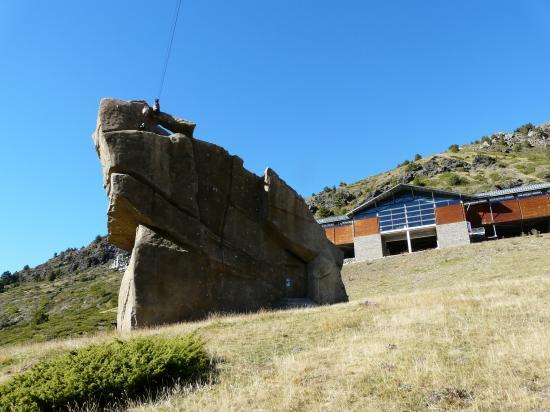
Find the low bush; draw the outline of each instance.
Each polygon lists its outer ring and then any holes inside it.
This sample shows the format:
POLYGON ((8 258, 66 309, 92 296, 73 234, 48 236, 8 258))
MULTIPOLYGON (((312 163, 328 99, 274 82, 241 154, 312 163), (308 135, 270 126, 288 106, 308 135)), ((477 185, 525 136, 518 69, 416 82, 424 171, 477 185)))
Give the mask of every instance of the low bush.
POLYGON ((447 178, 448 179, 448 183, 453 186, 459 185, 463 183, 464 183, 463 179, 459 176, 455 174, 451 173, 450 173, 447 178))
POLYGON ((325 218, 331 216, 335 215, 334 214, 332 211, 323 206, 322 206, 318 209, 317 214, 317 216, 320 218, 325 218))
POLYGON ((48 321, 49 319, 49 315, 44 307, 42 307, 33 312, 32 316, 31 323, 34 326, 39 325, 48 321))
POLYGON ((457 144, 453 144, 449 146, 448 151, 453 152, 451 153, 455 153, 459 152, 460 149, 458 145, 457 144))
POLYGON ((530 130, 534 129, 535 127, 532 123, 528 123, 518 127, 515 131, 515 133, 523 134, 527 134, 530 130))
POLYGON ((42 361, 27 371, 0 386, 0 411, 54 410, 65 409, 86 403, 93 403, 98 405, 119 404, 133 398, 139 398, 145 394, 178 381, 185 383, 205 377, 210 367, 210 360, 203 348, 202 342, 194 336, 183 336, 171 338, 154 336, 137 338, 125 342, 119 340, 103 345, 93 345, 65 353, 51 360, 42 361))
POLYGON ((423 187, 427 185, 426 184, 424 180, 418 176, 416 176, 411 183, 414 185, 423 187))

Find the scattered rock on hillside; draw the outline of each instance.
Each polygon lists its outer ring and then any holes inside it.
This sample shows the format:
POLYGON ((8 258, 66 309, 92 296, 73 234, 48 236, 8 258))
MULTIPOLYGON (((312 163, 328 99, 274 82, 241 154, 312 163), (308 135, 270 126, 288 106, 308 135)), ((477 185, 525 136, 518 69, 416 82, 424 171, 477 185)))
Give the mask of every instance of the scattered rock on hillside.
POLYGON ((488 168, 496 164, 497 162, 495 158, 487 155, 483 155, 479 154, 474 157, 474 158, 472 162, 472 167, 477 169, 478 168, 488 168))
POLYGON ((511 189, 512 188, 519 187, 525 184, 523 180, 519 179, 497 185, 494 186, 499 190, 511 189))
POLYGON ((416 174, 418 175, 428 177, 433 177, 443 173, 456 171, 458 168, 462 168, 465 171, 470 171, 470 164, 460 159, 451 158, 439 156, 434 156, 422 165, 422 169, 416 174))
POLYGON ((550 147, 550 121, 549 123, 545 123, 541 125, 530 130, 527 135, 527 142, 534 147, 550 147))
POLYGON ((79 249, 75 248, 69 248, 66 250, 55 254, 54 257, 44 263, 32 268, 18 272, 22 281, 28 281, 50 279, 61 276, 65 276, 75 272, 98 266, 105 265, 114 260, 117 256, 126 257, 128 253, 118 248, 109 242, 106 237, 99 237, 85 247, 79 249))
POLYGON ((308 203, 310 210, 313 214, 320 210, 335 210, 347 206, 357 198, 357 194, 350 190, 345 188, 335 188, 331 189, 327 188, 310 200, 308 203))
POLYGON ((522 126, 515 131, 510 133, 495 133, 490 136, 484 137, 476 144, 479 148, 492 151, 509 153, 514 151, 519 150, 523 147, 545 148, 550 147, 550 123, 545 123, 538 126, 530 124, 522 126))

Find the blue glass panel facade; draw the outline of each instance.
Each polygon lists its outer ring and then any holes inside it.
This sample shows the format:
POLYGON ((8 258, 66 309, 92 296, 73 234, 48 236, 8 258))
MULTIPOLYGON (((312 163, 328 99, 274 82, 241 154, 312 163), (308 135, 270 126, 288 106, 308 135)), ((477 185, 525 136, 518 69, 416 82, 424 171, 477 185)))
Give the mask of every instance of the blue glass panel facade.
POLYGON ((398 194, 391 198, 377 204, 367 210, 357 213, 354 218, 355 220, 378 216, 379 220, 380 232, 430 225, 436 224, 435 213, 435 208, 448 205, 459 203, 461 199, 457 198, 440 196, 434 196, 424 193, 406 193, 402 194, 398 194))

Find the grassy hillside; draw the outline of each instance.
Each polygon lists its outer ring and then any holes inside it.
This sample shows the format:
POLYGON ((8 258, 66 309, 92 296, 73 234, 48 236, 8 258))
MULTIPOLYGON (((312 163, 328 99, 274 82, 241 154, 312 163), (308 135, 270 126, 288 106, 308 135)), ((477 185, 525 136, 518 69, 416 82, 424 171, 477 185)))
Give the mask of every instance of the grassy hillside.
POLYGON ((475 193, 503 188, 550 181, 550 123, 531 129, 525 126, 510 134, 499 133, 470 144, 461 146, 454 145, 446 152, 418 159, 405 160, 396 168, 351 184, 342 183, 339 187, 326 188, 321 192, 310 197, 307 201, 317 217, 344 214, 368 199, 376 196, 398 183, 407 183, 468 193, 475 193))
POLYGON ((56 338, 81 335, 102 330, 112 330, 116 322, 116 310, 119 284, 123 273, 107 269, 104 265, 91 268, 52 280, 29 281, 8 289, 0 295, 0 345, 32 341, 43 341, 56 338))
POLYGON ((55 338, 79 335, 100 330, 113 329, 116 318, 116 308, 118 297, 118 290, 122 273, 109 269, 115 258, 125 258, 127 254, 109 243, 105 237, 98 236, 88 246, 80 248, 70 248, 55 254, 51 259, 33 268, 26 266, 20 271, 14 273, 4 272, 0 277, 0 345, 28 341, 42 341, 55 338))
MULTIPOLYGON (((434 250, 408 255, 392 257, 370 263, 358 263, 345 266, 344 277, 352 302, 325 307, 234 316, 213 316, 205 321, 136 332, 130 335, 176 335, 194 332, 206 340, 208 351, 219 360, 210 383, 199 387, 175 387, 167 390, 162 398, 130 405, 132 410, 385 410, 389 411, 439 409, 498 410, 545 410, 550 408, 550 356, 547 349, 550 338, 550 234, 486 242, 458 249, 434 250)), ((42 359, 73 348, 115 339, 113 332, 101 332, 95 336, 33 344, 4 346, 0 352, 0 382, 42 359)))

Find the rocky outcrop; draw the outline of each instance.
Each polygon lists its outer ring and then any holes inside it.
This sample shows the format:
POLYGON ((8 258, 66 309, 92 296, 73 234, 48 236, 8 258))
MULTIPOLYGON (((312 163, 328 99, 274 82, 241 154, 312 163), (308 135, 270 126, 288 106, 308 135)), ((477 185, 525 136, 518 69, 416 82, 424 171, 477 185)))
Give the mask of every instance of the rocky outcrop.
POLYGON ((121 248, 132 252, 129 265, 125 272, 119 295, 118 326, 120 330, 202 318, 213 312, 239 312, 274 307, 282 300, 292 298, 308 298, 319 304, 347 301, 347 296, 341 279, 342 253, 326 239, 324 232, 311 215, 303 199, 272 170, 268 168, 262 178, 244 169, 242 160, 218 146, 192 137, 194 125, 166 114, 152 112, 145 102, 104 99, 99 109, 98 122, 93 138, 102 165, 105 188, 109 197, 108 226, 110 241, 121 248))
POLYGON ((126 259, 129 254, 109 243, 106 237, 97 236, 95 240, 85 247, 77 248, 71 247, 65 250, 55 253, 53 257, 45 262, 32 268, 27 266, 23 269, 13 274, 22 282, 34 281, 51 280, 62 277, 67 277, 91 268, 102 267, 108 268, 117 258, 121 260, 126 259))
POLYGON ((484 169, 489 168, 496 165, 497 161, 494 157, 480 154, 478 154, 473 158, 472 163, 472 167, 475 169, 484 169))
POLYGON ((524 125, 518 128, 513 132, 505 133, 501 132, 495 133, 489 136, 485 136, 471 145, 474 147, 478 147, 484 150, 490 151, 507 153, 520 151, 524 148, 546 148, 550 147, 550 121, 537 126, 530 123, 524 125))
POLYGON ((434 156, 425 162, 415 176, 417 175, 421 176, 432 177, 439 175, 443 173, 452 172, 458 168, 462 168, 465 172, 470 170, 470 165, 466 162, 460 159, 457 159, 439 156, 434 156))
POLYGON ((517 179, 512 181, 503 183, 504 184, 495 185, 496 187, 496 189, 501 190, 509 189, 522 186, 526 183, 524 181, 520 179, 517 179))

